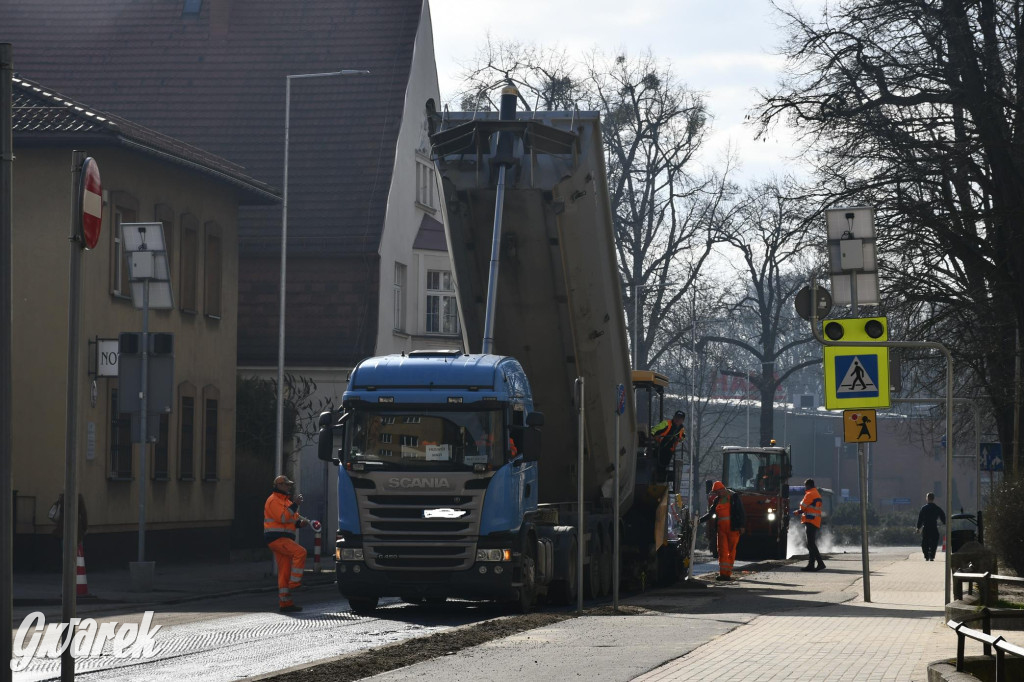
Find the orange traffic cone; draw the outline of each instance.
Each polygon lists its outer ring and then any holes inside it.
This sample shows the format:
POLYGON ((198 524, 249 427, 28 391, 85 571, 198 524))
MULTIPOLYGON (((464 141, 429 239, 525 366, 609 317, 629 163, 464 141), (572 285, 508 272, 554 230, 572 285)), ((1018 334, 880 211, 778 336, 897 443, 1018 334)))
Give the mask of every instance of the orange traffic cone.
POLYGON ((78 543, 76 569, 77 574, 76 579, 77 584, 76 589, 77 596, 88 596, 88 591, 87 578, 84 557, 84 552, 82 543, 78 543))

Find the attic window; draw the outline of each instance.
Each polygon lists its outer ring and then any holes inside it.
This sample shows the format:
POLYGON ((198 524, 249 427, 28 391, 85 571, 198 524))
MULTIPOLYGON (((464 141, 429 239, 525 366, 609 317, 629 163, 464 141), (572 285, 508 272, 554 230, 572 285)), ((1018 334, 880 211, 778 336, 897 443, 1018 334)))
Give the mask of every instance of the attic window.
POLYGON ((184 0, 184 3, 182 12, 182 16, 198 16, 201 10, 202 0, 184 0))

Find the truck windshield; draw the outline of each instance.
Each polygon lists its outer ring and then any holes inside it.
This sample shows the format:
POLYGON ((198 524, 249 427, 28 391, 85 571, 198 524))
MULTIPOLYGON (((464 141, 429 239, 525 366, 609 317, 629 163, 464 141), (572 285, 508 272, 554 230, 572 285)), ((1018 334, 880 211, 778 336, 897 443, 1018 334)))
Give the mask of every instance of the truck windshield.
POLYGON ((738 452, 727 452, 725 459, 724 473, 725 479, 723 483, 731 490, 762 493, 778 493, 781 485, 782 468, 783 460, 782 455, 774 453, 750 452, 738 452))
POLYGON ((505 433, 501 411, 455 411, 406 413, 389 411, 358 411, 352 414, 348 427, 347 461, 376 464, 384 468, 398 470, 450 470, 471 469, 476 465, 489 465, 495 469, 506 463, 507 439, 501 436, 505 433))

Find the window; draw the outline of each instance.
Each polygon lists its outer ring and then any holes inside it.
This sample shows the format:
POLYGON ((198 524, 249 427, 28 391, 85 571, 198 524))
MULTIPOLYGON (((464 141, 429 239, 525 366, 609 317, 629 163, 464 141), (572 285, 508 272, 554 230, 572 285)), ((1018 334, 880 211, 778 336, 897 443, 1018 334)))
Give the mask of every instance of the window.
POLYGON ((432 211, 436 209, 435 190, 435 180, 434 169, 432 165, 418 159, 416 161, 416 180, 417 184, 416 203, 422 207, 432 211))
POLYGON ((182 11, 182 16, 199 16, 202 4, 202 0, 184 0, 184 3, 182 11))
POLYGON ((407 447, 415 447, 419 445, 419 437, 414 435, 400 435, 400 445, 407 447))
POLYGON ((170 417, 167 413, 159 415, 159 436, 154 448, 154 459, 152 476, 154 480, 163 481, 169 480, 168 472, 169 432, 170 417))
POLYGON ((195 417, 195 388, 190 384, 186 383, 179 386, 179 439, 178 443, 179 465, 179 476, 181 480, 190 481, 194 479, 195 417))
POLYGON ((211 386, 207 386, 203 392, 203 481, 217 481, 218 416, 219 396, 219 391, 211 386))
POLYGON ((184 214, 181 219, 180 250, 180 289, 179 293, 180 309, 184 312, 197 313, 197 281, 198 269, 197 265, 198 241, 198 220, 190 214, 184 214))
POLYGON ((131 294, 129 280, 129 275, 126 252, 124 248, 121 227, 122 223, 130 223, 137 222, 138 212, 137 201, 125 192, 115 191, 110 193, 110 202, 113 206, 112 215, 109 283, 110 293, 116 297, 128 298, 131 294))
POLYGON ((221 310, 222 257, 221 230, 215 222, 206 222, 205 227, 204 270, 204 312, 207 317, 221 319, 221 310))
POLYGON ((394 274, 394 330, 399 331, 405 331, 405 294, 406 276, 407 270, 406 265, 396 262, 394 274))
POLYGON ((118 402, 118 389, 110 389, 110 423, 109 442, 110 464, 109 477, 113 479, 128 480, 132 478, 131 418, 129 413, 120 413, 118 402))
POLYGON ((429 270, 427 274, 426 321, 426 332, 430 333, 454 335, 459 333, 457 305, 450 271, 429 270))

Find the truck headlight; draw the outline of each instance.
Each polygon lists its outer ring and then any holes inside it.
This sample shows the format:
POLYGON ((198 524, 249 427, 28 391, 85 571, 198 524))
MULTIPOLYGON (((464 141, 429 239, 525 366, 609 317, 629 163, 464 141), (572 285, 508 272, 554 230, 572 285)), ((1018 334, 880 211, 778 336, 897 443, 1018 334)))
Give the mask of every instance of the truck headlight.
POLYGON ((478 549, 476 555, 476 561, 481 562, 492 562, 511 561, 511 549, 478 549))
POLYGON ((767 514, 767 517, 768 521, 773 521, 777 518, 776 517, 775 513, 771 511, 767 514))
POLYGON ((364 557, 362 548, 343 548, 339 550, 340 554, 340 559, 343 561, 362 561, 364 557))

